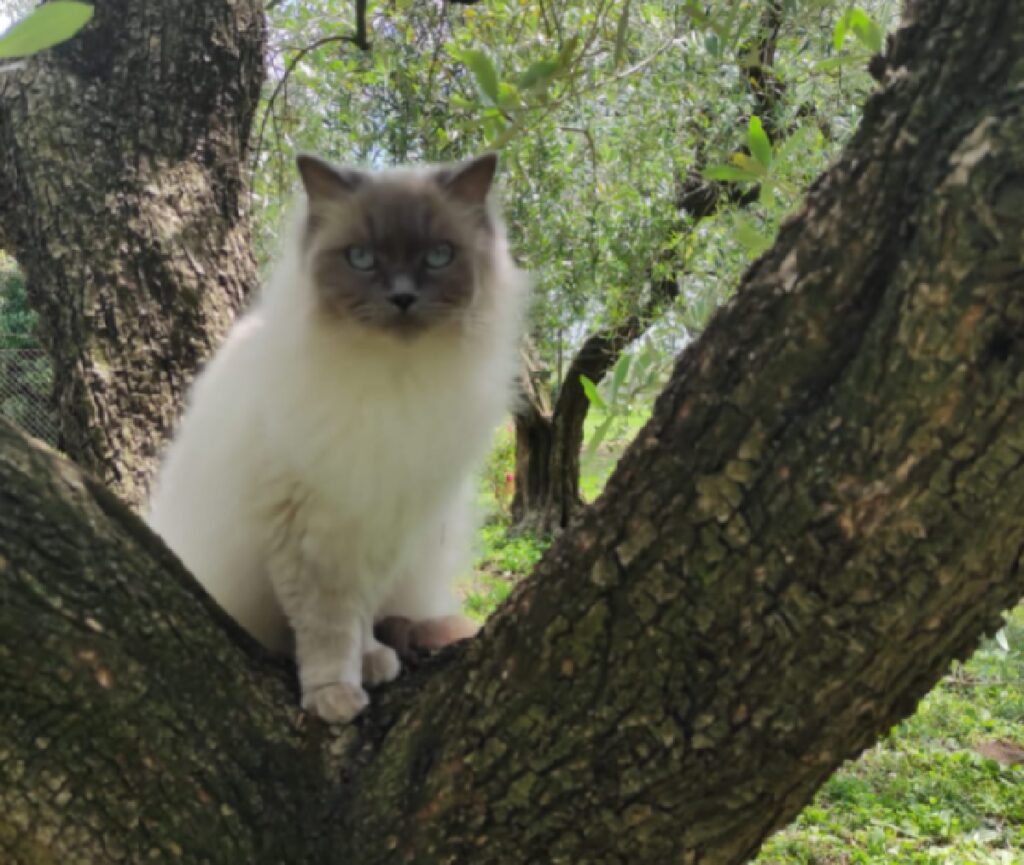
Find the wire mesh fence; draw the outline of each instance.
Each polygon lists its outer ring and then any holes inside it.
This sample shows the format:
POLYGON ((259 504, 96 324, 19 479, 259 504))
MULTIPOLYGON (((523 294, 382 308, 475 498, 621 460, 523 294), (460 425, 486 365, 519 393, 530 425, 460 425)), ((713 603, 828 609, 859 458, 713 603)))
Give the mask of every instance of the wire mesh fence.
POLYGON ((51 402, 52 368, 46 352, 40 349, 26 348, 0 348, 0 415, 14 423, 30 434, 52 445, 57 446, 59 425, 57 415, 51 402))

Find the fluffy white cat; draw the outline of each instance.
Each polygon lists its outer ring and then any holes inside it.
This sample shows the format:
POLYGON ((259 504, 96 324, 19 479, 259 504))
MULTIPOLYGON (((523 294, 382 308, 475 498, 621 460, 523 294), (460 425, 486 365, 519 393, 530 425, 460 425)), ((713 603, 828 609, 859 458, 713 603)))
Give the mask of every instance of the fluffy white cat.
POLYGON ((194 385, 185 415, 164 459, 147 519, 218 602, 267 647, 295 651, 304 707, 330 721, 350 720, 369 703, 363 685, 391 680, 400 672, 396 652, 373 638, 373 622, 389 614, 422 621, 459 610, 452 581, 469 566, 474 472, 510 402, 526 291, 525 280, 509 256, 503 227, 488 199, 497 158, 490 154, 459 165, 395 169, 375 173, 339 168, 309 155, 297 161, 307 200, 276 270, 256 304, 236 325, 194 385))

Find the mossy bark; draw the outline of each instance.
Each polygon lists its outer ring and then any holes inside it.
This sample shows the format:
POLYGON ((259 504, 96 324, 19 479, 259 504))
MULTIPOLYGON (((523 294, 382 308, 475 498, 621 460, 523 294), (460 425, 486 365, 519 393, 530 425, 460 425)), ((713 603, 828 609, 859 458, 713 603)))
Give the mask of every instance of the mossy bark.
POLYGON ((101 486, 4 426, 0 434, 0 859, 16 863, 142 861, 512 865, 520 863, 742 863, 767 834, 793 817, 830 773, 908 713, 954 658, 965 656, 1024 591, 1024 260, 1024 7, 1008 0, 918 0, 888 52, 883 90, 869 102, 860 131, 696 344, 683 353, 650 421, 627 452, 602 496, 576 519, 480 635, 376 693, 366 717, 338 731, 300 720, 290 676, 223 620, 147 530, 101 486))
POLYGON ((64 450, 137 505, 143 499, 158 451, 178 412, 184 390, 257 278, 246 219, 245 160, 249 130, 262 82, 264 27, 259 0, 214 0, 156 3, 139 0, 94 0, 95 19, 72 41, 28 60, 23 68, 0 75, 0 245, 16 257, 26 276, 31 305, 40 313, 44 340, 52 355, 64 450))

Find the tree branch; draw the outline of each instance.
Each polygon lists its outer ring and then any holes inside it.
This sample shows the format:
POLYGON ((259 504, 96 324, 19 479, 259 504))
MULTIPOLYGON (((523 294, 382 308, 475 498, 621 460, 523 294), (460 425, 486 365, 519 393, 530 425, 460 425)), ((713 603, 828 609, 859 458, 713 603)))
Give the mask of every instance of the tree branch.
POLYGON ((281 77, 275 85, 264 109, 257 134, 255 146, 252 150, 254 162, 259 159, 263 149, 263 140, 267 123, 281 94, 298 64, 309 54, 329 44, 349 42, 364 50, 369 50, 370 46, 366 41, 365 22, 365 0, 359 0, 356 8, 362 7, 364 17, 357 18, 363 27, 362 35, 358 29, 354 35, 346 34, 334 34, 317 39, 297 51, 286 65, 281 77))
POLYGON ((33 444, 0 420, 0 678, 3 707, 0 722, 0 861, 36 861, 28 851, 47 849, 67 861, 109 862, 112 850, 155 851, 169 857, 177 850, 201 848, 212 861, 256 861, 276 849, 279 861, 295 861, 290 845, 309 850, 301 827, 311 828, 305 812, 318 806, 308 797, 326 781, 317 744, 301 727, 291 670, 273 661, 207 597, 163 544, 110 492, 43 445, 33 444), (68 834, 54 846, 23 839, 59 819, 68 834), (56 811, 21 825, 40 806, 56 811), (265 831, 267 814, 284 818, 265 831), (20 761, 31 752, 32 766, 20 761))

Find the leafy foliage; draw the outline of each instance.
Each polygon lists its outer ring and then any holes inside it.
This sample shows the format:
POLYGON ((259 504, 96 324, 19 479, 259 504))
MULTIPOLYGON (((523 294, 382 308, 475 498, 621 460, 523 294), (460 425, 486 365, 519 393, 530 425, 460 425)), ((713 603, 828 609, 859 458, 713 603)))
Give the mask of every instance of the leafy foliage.
POLYGON ((24 279, 12 260, 0 253, 0 349, 14 349, 37 348, 35 330, 38 318, 29 306, 24 279))
POLYGON ((93 9, 90 4, 68 0, 53 0, 38 7, 26 17, 12 26, 0 36, 0 60, 27 57, 66 41, 76 34, 92 17, 93 9))

